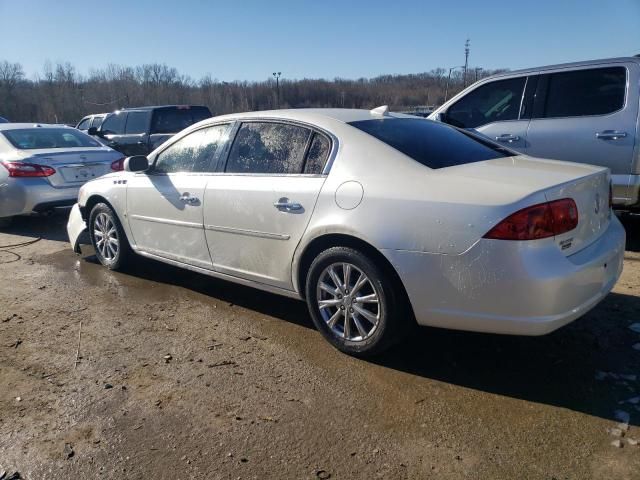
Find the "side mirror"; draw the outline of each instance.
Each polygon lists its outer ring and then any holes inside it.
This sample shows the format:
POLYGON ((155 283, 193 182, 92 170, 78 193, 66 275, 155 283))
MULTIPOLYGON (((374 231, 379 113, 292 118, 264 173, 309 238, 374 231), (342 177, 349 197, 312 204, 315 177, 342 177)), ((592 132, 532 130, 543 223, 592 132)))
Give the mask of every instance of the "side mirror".
POLYGON ((90 127, 87 131, 88 134, 94 136, 98 134, 98 129, 95 127, 90 127))
POLYGON ((125 159, 124 164, 124 170, 130 172, 140 172, 148 170, 149 166, 149 162, 146 156, 140 155, 135 155, 137 156, 132 156, 125 159))

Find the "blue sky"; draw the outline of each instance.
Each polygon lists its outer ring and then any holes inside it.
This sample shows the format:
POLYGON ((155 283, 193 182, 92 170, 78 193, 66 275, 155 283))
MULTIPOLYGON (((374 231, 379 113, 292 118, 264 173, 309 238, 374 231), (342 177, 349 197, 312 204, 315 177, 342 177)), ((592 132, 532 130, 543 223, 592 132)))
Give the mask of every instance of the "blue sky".
POLYGON ((29 77, 40 71, 45 61, 71 61, 82 74, 110 63, 133 65, 151 62, 166 63, 195 78, 208 74, 222 81, 267 79, 277 69, 287 78, 348 78, 369 77, 386 73, 413 73, 463 64, 464 39, 471 38, 470 65, 486 68, 518 68, 577 60, 640 54, 640 0, 540 0, 533 2, 490 0, 477 1, 465 0, 436 1, 422 0, 324 0, 210 0, 128 0, 0 0, 0 58, 22 63, 29 77))

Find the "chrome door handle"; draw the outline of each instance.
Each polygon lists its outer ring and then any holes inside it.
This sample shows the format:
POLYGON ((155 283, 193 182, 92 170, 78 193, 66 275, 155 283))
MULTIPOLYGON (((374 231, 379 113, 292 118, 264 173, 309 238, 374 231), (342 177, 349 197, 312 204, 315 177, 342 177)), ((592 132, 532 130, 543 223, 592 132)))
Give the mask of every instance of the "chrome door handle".
POLYGON ((496 136, 495 139, 496 141, 501 142, 512 143, 520 140, 520 137, 516 135, 508 134, 501 134, 503 135, 496 136))
POLYGON ((604 130, 606 131, 598 132, 595 134, 596 138, 604 140, 616 140, 627 137, 627 133, 613 130, 604 130))
POLYGON ((196 205, 199 201, 198 197, 193 196, 188 193, 185 193, 179 197, 180 201, 187 204, 192 205, 196 205))
POLYGON ((291 202, 286 198, 282 198, 273 204, 274 207, 280 210, 281 209, 287 211, 298 211, 303 209, 302 205, 298 203, 291 202))

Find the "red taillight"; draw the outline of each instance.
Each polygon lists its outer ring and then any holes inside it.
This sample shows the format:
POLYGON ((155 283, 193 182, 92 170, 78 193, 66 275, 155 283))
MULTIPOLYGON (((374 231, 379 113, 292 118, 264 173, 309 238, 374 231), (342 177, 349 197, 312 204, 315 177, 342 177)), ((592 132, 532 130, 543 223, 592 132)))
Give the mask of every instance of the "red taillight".
POLYGON ((578 211, 574 200, 568 198, 535 205, 521 210, 511 215, 491 229, 483 238, 506 240, 529 240, 540 239, 562 234, 574 229, 578 224, 578 211))
POLYGON ((47 166, 23 162, 8 162, 2 161, 1 164, 9 171, 9 177, 47 177, 56 173, 54 168, 47 166))
POLYGON ((116 160, 111 163, 111 169, 114 171, 122 171, 124 168, 124 163, 125 157, 119 158, 121 159, 116 160))

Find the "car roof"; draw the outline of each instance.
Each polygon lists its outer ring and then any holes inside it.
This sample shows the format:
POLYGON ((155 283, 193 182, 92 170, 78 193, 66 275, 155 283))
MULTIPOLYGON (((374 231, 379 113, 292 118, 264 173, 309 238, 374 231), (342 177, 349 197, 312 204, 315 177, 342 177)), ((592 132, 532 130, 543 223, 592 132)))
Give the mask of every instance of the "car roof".
POLYGON ((116 111, 146 111, 158 109, 175 108, 181 109, 200 108, 209 108, 203 105, 193 105, 183 104, 181 105, 168 105, 152 106, 132 107, 128 107, 119 109, 116 111))
POLYGON ((0 131, 12 130, 19 129, 42 128, 56 128, 75 129, 72 127, 66 125, 56 124, 32 123, 6 123, 0 124, 0 131))
POLYGON ((329 119, 345 123, 368 120, 372 120, 384 118, 406 118, 419 119, 418 117, 397 113, 387 113, 383 115, 379 113, 375 113, 371 110, 359 109, 317 108, 307 108, 303 109, 292 109, 270 110, 229 114, 211 118, 204 121, 219 120, 239 120, 253 118, 268 118, 272 119, 277 118, 295 120, 303 122, 315 123, 324 120, 329 119))
POLYGON ((627 62, 631 62, 640 64, 640 57, 617 57, 615 58, 599 59, 558 64, 515 70, 499 73, 486 78, 495 78, 503 76, 510 76, 522 74, 534 73, 539 71, 560 69, 563 68, 572 68, 615 63, 627 62))

